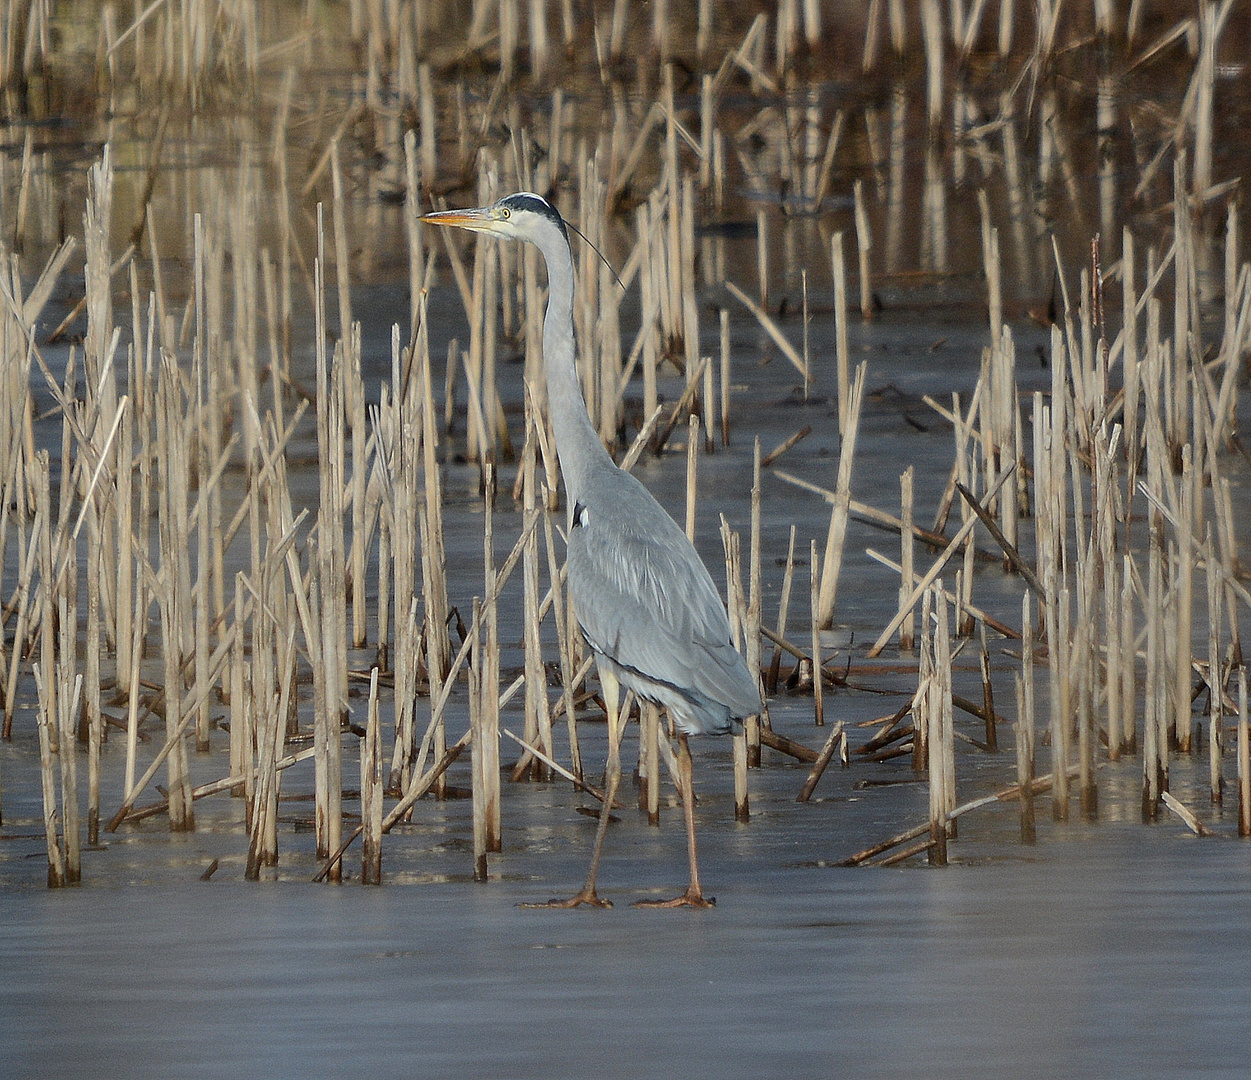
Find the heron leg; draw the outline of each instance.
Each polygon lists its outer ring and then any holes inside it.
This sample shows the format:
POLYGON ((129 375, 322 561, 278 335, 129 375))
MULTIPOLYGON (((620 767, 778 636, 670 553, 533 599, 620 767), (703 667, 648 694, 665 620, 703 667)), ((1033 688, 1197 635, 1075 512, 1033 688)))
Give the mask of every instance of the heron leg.
POLYGON ((587 877, 580 891, 569 899, 555 899, 545 903, 519 905, 526 908, 571 908, 586 904, 597 907, 612 907, 611 901, 598 897, 595 884, 610 815, 621 778, 620 743, 624 720, 620 707, 620 684, 611 672, 601 667, 599 672, 608 720, 609 753, 606 770, 604 798, 601 808, 594 849, 587 877))
POLYGON ((668 900, 654 901, 638 901, 632 906, 642 908, 669 908, 682 907, 705 908, 715 906, 715 898, 704 897, 700 882, 697 861, 694 812, 693 765, 688 739, 684 733, 677 736, 678 745, 677 754, 678 773, 674 778, 682 799, 686 828, 690 879, 686 893, 668 900))

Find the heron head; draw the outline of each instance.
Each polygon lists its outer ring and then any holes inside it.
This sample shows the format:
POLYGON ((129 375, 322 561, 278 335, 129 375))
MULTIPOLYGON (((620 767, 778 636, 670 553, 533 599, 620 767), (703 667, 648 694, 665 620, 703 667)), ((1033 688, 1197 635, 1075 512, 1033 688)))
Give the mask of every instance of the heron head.
POLYGON ((506 238, 534 241, 541 230, 555 226, 567 240, 565 224, 559 213, 552 204, 539 195, 524 192, 507 195, 488 207, 438 212, 424 215, 421 220, 431 225, 452 226, 489 233, 506 238))

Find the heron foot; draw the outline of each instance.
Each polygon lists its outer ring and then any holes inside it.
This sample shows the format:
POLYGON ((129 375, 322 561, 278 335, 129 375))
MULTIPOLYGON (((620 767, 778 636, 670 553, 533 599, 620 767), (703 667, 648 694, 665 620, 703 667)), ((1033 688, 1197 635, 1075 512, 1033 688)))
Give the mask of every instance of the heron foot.
POLYGON ((716 903, 715 898, 703 896, 701 891, 688 889, 683 895, 667 900, 641 900, 633 903, 632 907, 639 908, 662 909, 683 907, 696 908, 713 908, 716 903))
POLYGON ((571 909, 584 904, 600 908, 609 908, 613 906, 611 901, 597 896, 596 891, 592 888, 582 890, 572 897, 564 899, 555 898, 545 903, 519 903, 519 907, 529 909, 571 909))

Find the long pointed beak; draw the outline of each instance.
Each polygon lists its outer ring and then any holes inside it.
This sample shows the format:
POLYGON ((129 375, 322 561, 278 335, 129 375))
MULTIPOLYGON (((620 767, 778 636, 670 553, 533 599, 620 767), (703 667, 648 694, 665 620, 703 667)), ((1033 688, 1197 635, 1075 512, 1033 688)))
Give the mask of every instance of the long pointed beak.
POLYGON ((490 207, 470 209, 442 211, 423 215, 419 220, 432 225, 459 227, 479 231, 490 231, 497 220, 490 207))

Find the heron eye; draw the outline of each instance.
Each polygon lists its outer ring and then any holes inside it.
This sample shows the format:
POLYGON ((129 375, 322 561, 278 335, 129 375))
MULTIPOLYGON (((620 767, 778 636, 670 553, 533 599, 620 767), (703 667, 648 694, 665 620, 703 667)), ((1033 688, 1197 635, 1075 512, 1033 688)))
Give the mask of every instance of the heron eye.
POLYGON ((501 218, 506 219, 510 218, 511 214, 510 210, 506 206, 500 210, 501 218))

